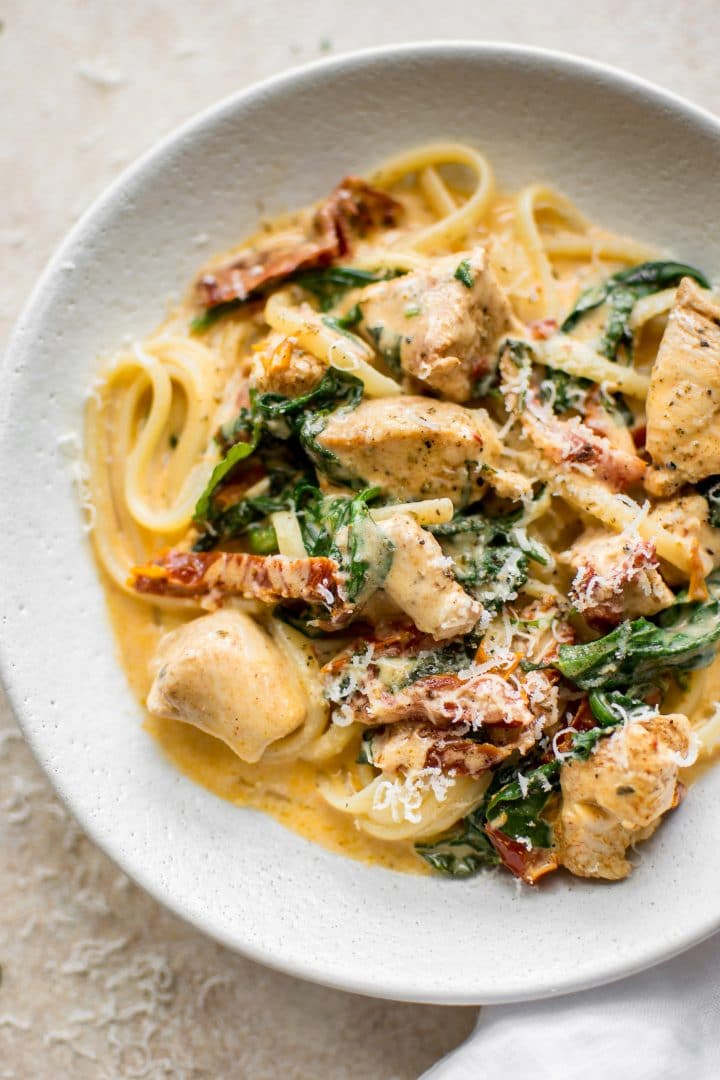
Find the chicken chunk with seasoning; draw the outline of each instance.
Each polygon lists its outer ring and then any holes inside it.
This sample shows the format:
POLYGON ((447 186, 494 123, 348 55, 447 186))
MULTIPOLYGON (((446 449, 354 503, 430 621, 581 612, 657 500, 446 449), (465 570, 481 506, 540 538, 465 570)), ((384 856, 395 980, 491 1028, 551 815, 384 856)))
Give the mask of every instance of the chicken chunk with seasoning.
POLYGON ((695 482, 720 472, 720 307, 689 278, 684 278, 679 286, 653 368, 646 405, 647 417, 646 447, 654 464, 645 477, 646 489, 655 496, 671 495, 686 483, 695 482))
MULTIPOLYGON (((656 503, 648 514, 649 521, 660 526, 673 536, 682 540, 687 546, 693 559, 697 561, 699 578, 704 578, 715 568, 720 567, 720 529, 712 528, 709 518, 709 508, 707 500, 701 494, 689 494, 656 503)), ((669 582, 679 584, 686 579, 668 564, 663 571, 669 582)))
POLYGON ((304 349, 292 338, 275 333, 270 335, 264 348, 256 354, 252 375, 252 385, 259 393, 274 393, 290 398, 295 398, 310 392, 319 384, 327 370, 327 364, 304 349))
POLYGON ((484 249, 476 246, 472 251, 435 259, 425 267, 396 279, 368 286, 360 303, 365 336, 376 345, 389 367, 398 375, 403 372, 442 396, 456 402, 464 402, 477 395, 478 382, 494 370, 497 363, 497 340, 514 325, 511 308, 490 267, 484 249))
POLYGON ((687 719, 683 714, 658 715, 646 719, 632 721, 601 743, 589 759, 568 761, 561 769, 562 808, 556 829, 560 861, 573 875, 617 881, 627 876, 633 869, 625 853, 631 844, 648 838, 659 825, 663 814, 678 804, 682 789, 678 782, 680 764, 689 764, 693 739, 687 719))
POLYGON ((337 458, 342 466, 367 483, 379 486, 387 494, 400 500, 450 497, 458 507, 477 500, 489 483, 502 497, 520 499, 531 491, 530 481, 519 473, 501 466, 502 447, 495 428, 487 413, 481 409, 468 410, 456 404, 416 396, 403 396, 365 400, 351 412, 342 411, 330 416, 323 431, 317 437, 318 444, 337 458))
POLYGON ((403 612, 409 615, 419 630, 430 634, 437 640, 450 638, 468 633, 473 629, 483 612, 482 605, 467 594, 455 580, 451 560, 445 557, 437 540, 408 514, 397 514, 378 524, 381 531, 394 547, 393 560, 384 582, 385 591, 403 612))
POLYGON ((499 746, 463 737, 455 732, 440 730, 429 724, 407 722, 396 724, 366 738, 365 751, 369 761, 388 775, 430 768, 439 768, 445 771, 453 770, 460 775, 478 776, 502 763, 514 750, 513 746, 499 746))
POLYGON ((577 571, 569 592, 569 598, 591 626, 603 628, 617 624, 624 619, 655 614, 674 602, 674 594, 662 578, 654 544, 636 535, 609 535, 602 529, 588 529, 567 553, 568 562, 577 571))
POLYGON ((168 634, 161 643, 156 659, 157 672, 147 700, 148 711, 154 716, 186 722, 221 740, 244 761, 257 762, 269 744, 289 734, 302 723, 306 712, 306 701, 301 687, 272 638, 248 616, 238 611, 227 609, 194 619, 168 634))
POLYGON ((621 449, 605 436, 590 428, 577 417, 566 420, 558 420, 549 408, 541 404, 533 394, 527 393, 527 410, 522 413, 521 420, 523 430, 534 447, 549 461, 570 472, 574 471, 593 476, 609 484, 613 490, 623 491, 642 480, 646 466, 633 447, 629 451, 621 449))

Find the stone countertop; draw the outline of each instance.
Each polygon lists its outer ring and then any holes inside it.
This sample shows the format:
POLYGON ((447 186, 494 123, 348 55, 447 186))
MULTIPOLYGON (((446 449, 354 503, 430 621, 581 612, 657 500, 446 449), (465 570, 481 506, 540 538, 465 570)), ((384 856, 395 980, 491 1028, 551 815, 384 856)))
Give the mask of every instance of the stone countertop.
MULTIPOLYGON (((263 968, 214 944, 157 906, 88 841, 62 808, 22 741, 5 700, 0 704, 0 1079, 195 1078, 410 1080, 467 1036, 476 1010, 387 1003, 323 989, 263 968)), ((585 4, 580 16, 573 0, 488 0, 471 6, 465 1, 341 4, 331 0, 199 3, 195 0, 31 0, 4 0, 0 5, 0 177, 0 255, 4 269, 0 303, 0 342, 5 337, 38 272, 70 224, 125 165, 180 121, 222 96, 267 75, 321 56, 381 43, 438 38, 509 40, 576 52, 629 69, 720 112, 716 57, 720 10, 715 0, 698 0, 691 16, 681 7, 638 0, 585 4)))

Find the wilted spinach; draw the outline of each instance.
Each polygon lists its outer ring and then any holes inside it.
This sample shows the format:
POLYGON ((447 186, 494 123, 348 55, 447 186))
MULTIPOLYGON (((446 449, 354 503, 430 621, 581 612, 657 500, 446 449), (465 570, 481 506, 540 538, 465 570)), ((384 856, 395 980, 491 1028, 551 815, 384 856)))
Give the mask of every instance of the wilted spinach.
POLYGON ((702 481, 697 485, 698 489, 705 497, 708 503, 709 517, 709 522, 712 527, 716 528, 720 528, 720 476, 714 475, 702 481))
POLYGON ((383 534, 371 517, 368 504, 380 494, 380 488, 368 488, 351 497, 339 496, 324 496, 317 487, 303 483, 294 494, 294 507, 300 526, 306 551, 312 556, 324 556, 336 560, 345 575, 345 590, 349 602, 359 603, 382 584, 390 568, 394 546, 383 534))
POLYGON ((581 689, 625 689, 629 687, 636 691, 659 684, 671 673, 688 672, 708 665, 714 657, 720 636, 720 600, 714 599, 704 603, 677 603, 661 612, 653 621, 643 618, 624 622, 604 637, 584 644, 560 646, 558 658, 552 665, 581 689))
POLYGON ((309 474, 311 464, 337 482, 343 481, 356 488, 360 483, 356 478, 347 476, 332 453, 317 443, 317 437, 324 428, 330 413, 340 410, 349 411, 356 407, 363 395, 363 383, 353 375, 330 367, 316 387, 294 399, 275 393, 252 393, 250 409, 243 409, 235 420, 222 426, 216 439, 226 450, 225 456, 215 468, 195 507, 194 520, 198 526, 210 525, 199 542, 204 550, 212 546, 213 533, 223 537, 238 535, 251 523, 266 514, 287 507, 287 497, 279 488, 270 492, 270 502, 263 502, 264 496, 254 500, 245 500, 220 512, 214 504, 215 494, 239 464, 257 453, 272 477, 274 471, 285 474, 285 480, 294 484, 304 475, 309 474), (283 448, 290 450, 289 458, 296 460, 294 470, 289 470, 278 451, 283 448))
POLYGON ((481 513, 465 514, 460 512, 450 522, 428 527, 439 540, 445 554, 453 559, 455 577, 464 588, 491 610, 497 610, 505 603, 515 598, 527 580, 529 559, 545 565, 547 556, 542 547, 528 538, 520 526, 521 512, 503 517, 492 518, 481 513))
POLYGON ((415 844, 415 850, 434 870, 447 876, 463 878, 475 875, 482 869, 497 866, 501 860, 485 832, 481 812, 475 811, 463 819, 449 832, 437 839, 415 844))
POLYGON ((559 369, 547 368, 546 373, 540 385, 540 397, 543 402, 550 402, 554 413, 560 415, 572 410, 580 412, 584 412, 588 390, 594 385, 590 380, 573 376, 559 369))
POLYGON ((630 317, 635 305, 640 298, 677 285, 684 276, 692 278, 705 288, 710 288, 709 282, 700 271, 687 265, 669 261, 655 261, 641 264, 613 275, 604 282, 583 292, 574 307, 561 326, 561 330, 566 333, 572 330, 585 315, 604 304, 608 306, 609 314, 599 348, 602 354, 614 360, 623 345, 631 355, 633 344, 633 335, 630 326, 630 317))
POLYGON ((408 272, 401 269, 365 270, 348 267, 331 266, 326 268, 301 272, 295 275, 292 280, 313 295, 318 302, 321 311, 329 312, 349 290, 366 286, 380 281, 391 280, 408 272))

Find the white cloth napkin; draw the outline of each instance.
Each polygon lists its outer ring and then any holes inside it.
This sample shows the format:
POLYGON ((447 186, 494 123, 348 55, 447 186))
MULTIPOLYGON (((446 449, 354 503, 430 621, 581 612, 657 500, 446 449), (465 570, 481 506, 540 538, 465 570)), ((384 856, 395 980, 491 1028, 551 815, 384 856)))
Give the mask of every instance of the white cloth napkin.
POLYGON ((720 933, 679 957, 639 975, 593 990, 527 1004, 483 1007, 476 1028, 466 1042, 424 1074, 423 1080, 592 1080, 720 1080, 720 933))

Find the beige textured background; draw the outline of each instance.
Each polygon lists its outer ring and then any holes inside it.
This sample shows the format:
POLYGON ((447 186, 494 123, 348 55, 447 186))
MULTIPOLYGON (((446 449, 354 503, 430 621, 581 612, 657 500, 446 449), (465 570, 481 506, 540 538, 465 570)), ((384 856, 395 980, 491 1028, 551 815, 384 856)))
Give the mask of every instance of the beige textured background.
MULTIPOLYGON (((690 15, 682 5, 646 0, 578 4, 572 0, 519 2, 368 0, 362 3, 225 0, 0 0, 0 342, 4 339, 32 283, 56 243, 93 197, 135 156, 180 121, 216 99, 256 79, 319 56, 385 42, 437 37, 512 40, 573 51, 631 69, 720 112, 716 57, 720 18, 718 0, 697 0, 690 15)), ((474 1021, 474 1010, 402 1005, 368 1000, 316 987, 268 971, 218 947, 170 916, 132 885, 70 822, 23 744, 5 701, 0 704, 0 1078, 179 1078, 338 1078, 342 1080, 410 1080, 464 1038, 474 1021)))

